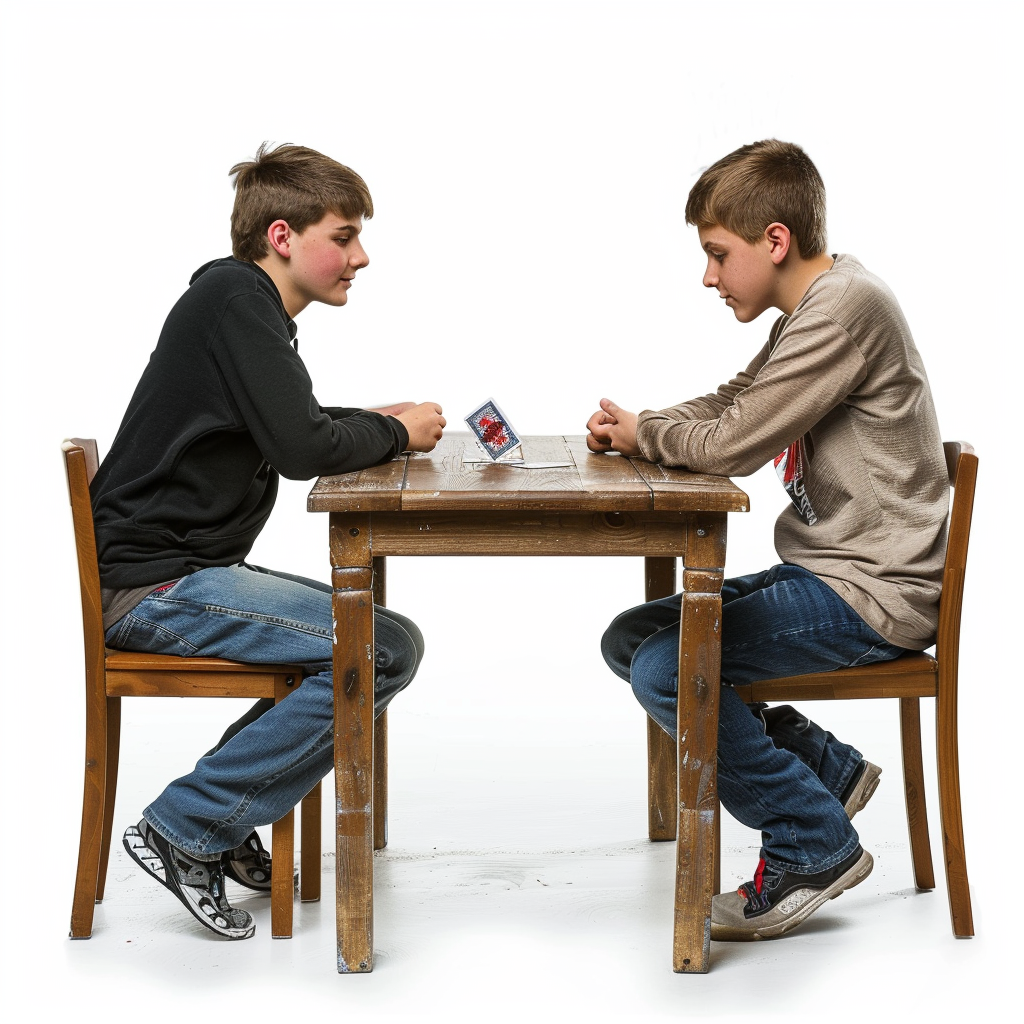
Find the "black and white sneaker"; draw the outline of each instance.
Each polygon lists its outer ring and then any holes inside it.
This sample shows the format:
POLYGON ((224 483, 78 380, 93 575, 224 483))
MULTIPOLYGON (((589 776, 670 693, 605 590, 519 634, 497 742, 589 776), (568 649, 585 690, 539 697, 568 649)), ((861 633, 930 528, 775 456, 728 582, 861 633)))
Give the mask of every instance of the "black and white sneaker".
POLYGON ((257 832, 253 831, 240 846, 222 854, 222 867, 225 875, 234 881, 257 892, 269 892, 271 888, 272 872, 271 856, 264 847, 257 832))
POLYGON ((254 921, 247 912, 233 908, 228 903, 225 896, 222 860, 208 861, 197 860, 172 845, 153 829, 143 818, 137 825, 129 827, 124 834, 123 843, 128 855, 177 897, 198 921, 220 936, 231 939, 247 939, 255 933, 254 921))
POLYGON ((779 937, 799 925, 824 903, 864 880, 872 870, 873 858, 858 845, 851 855, 832 869, 812 874, 799 874, 776 868, 761 859, 754 880, 743 885, 734 893, 725 893, 712 897, 711 939, 730 941, 746 941, 779 937))
POLYGON ((860 766, 854 773, 842 795, 841 800, 849 820, 865 807, 878 786, 882 768, 864 759, 860 766))

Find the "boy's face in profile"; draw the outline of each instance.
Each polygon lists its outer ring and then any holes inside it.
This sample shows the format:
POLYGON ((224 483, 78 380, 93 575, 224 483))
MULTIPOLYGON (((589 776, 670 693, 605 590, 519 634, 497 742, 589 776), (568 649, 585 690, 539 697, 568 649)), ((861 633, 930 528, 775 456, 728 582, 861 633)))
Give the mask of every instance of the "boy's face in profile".
POLYGON ((368 266, 369 259, 360 241, 362 218, 351 218, 329 213, 318 222, 309 226, 300 233, 291 233, 289 239, 289 257, 286 264, 289 283, 302 301, 303 306, 315 301, 334 306, 341 306, 347 303, 347 294, 358 269, 368 266))
POLYGON ((740 322, 746 323, 755 319, 768 308, 779 305, 776 296, 777 280, 776 265, 771 256, 771 247, 767 238, 751 243, 720 226, 698 227, 699 240, 708 260, 703 280, 704 287, 715 288, 740 322))

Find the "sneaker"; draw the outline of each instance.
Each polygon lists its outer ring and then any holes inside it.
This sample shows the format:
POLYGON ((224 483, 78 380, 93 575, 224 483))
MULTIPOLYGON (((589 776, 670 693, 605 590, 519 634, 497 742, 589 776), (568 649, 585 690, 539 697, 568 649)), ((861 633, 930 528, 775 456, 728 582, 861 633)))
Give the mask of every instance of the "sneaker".
POLYGON ((873 858, 858 845, 851 855, 834 868, 813 874, 798 874, 775 868, 761 860, 753 881, 744 884, 736 892, 717 895, 712 900, 711 939, 730 941, 746 941, 779 937, 799 925, 824 903, 864 880, 872 870, 873 858))
POLYGON ((260 892, 269 892, 271 888, 272 861, 270 855, 263 846, 257 832, 253 831, 240 846, 223 854, 221 862, 224 874, 234 881, 250 889, 260 892))
POLYGON ((853 818, 855 814, 864 809, 879 784, 882 769, 869 761, 863 760, 859 769, 854 774, 843 793, 841 801, 849 819, 853 818))
POLYGON ((245 911, 232 908, 225 898, 222 861, 204 861, 196 860, 172 845, 153 829, 143 818, 137 825, 129 827, 124 834, 123 844, 130 857, 176 896, 197 920, 220 936, 231 939, 247 939, 255 933, 252 917, 245 911))

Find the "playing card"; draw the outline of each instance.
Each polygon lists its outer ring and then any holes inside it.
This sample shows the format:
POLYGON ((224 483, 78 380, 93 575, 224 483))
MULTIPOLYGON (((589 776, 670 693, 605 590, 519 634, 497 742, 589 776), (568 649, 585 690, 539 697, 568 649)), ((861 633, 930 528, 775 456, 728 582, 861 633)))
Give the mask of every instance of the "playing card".
POLYGON ((504 414, 493 400, 489 399, 466 417, 465 421, 477 438, 482 449, 491 459, 496 461, 519 446, 522 442, 504 414))

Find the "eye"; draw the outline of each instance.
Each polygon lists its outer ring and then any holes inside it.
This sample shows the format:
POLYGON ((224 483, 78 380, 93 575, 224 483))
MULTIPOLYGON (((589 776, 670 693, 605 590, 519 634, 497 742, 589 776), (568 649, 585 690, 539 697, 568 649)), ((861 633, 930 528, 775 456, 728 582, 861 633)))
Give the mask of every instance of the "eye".
POLYGON ((726 254, 712 251, 709 251, 709 255, 719 263, 723 262, 726 254))
POLYGON ((335 238, 335 241, 341 246, 345 246, 350 240, 350 236, 340 236, 335 238))

